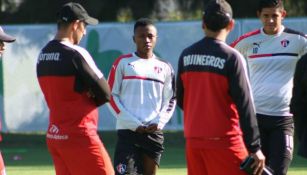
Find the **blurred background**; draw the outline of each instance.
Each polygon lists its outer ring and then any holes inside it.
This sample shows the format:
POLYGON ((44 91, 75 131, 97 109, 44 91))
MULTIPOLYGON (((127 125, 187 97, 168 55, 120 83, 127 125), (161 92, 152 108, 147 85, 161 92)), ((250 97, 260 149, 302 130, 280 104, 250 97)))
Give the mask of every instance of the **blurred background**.
MULTIPOLYGON (((0 61, 0 117, 3 132, 40 132, 45 131, 48 125, 48 119, 49 111, 36 79, 36 63, 37 57, 42 47, 52 40, 56 32, 56 14, 62 5, 72 0, 0 0, 0 24, 6 32, 16 37, 16 42, 7 44, 5 52, 0 61)), ((201 26, 201 20, 203 8, 209 0, 74 0, 82 4, 91 16, 99 19, 100 23, 94 26, 88 26, 87 31, 80 44, 90 52, 98 67, 107 78, 111 67, 116 58, 122 54, 130 53, 135 51, 135 45, 132 40, 134 21, 142 17, 147 17, 155 20, 159 35, 155 51, 156 55, 172 64, 176 72, 179 55, 183 49, 205 36, 201 26)), ((256 13, 258 0, 228 0, 232 7, 236 21, 235 29, 229 34, 226 42, 230 43, 243 34, 261 27, 260 20, 256 18, 256 13)), ((302 32, 307 33, 307 0, 285 0, 284 4, 289 16, 283 21, 286 26, 302 32)), ((99 108, 99 130, 115 130, 115 118, 105 105, 99 108)), ((165 129, 169 130, 182 131, 183 125, 183 116, 181 111, 178 107, 165 129)))
MULTIPOLYGON (((209 0, 76 0, 73 2, 77 2, 83 5, 89 12, 93 16, 97 18, 101 21, 110 22, 127 22, 132 21, 141 17, 149 17, 158 21, 171 21, 194 20, 199 20, 202 14, 202 10, 204 6, 209 0)), ((54 23, 55 19, 55 13, 63 3, 70 2, 69 0, 0 0, 0 5, 1 9, 0 16, 0 24, 31 24, 54 23)), ((227 0, 233 8, 235 18, 252 18, 256 17, 257 0, 227 0)), ((307 0, 284 0, 284 4, 290 18, 291 17, 306 16, 307 12, 307 0)))
MULTIPOLYGON (((68 0, 0 0, 0 24, 6 32, 17 38, 16 42, 7 44, 5 52, 0 60, 0 118, 2 125, 3 141, 0 146, 6 164, 7 174, 12 175, 49 175, 54 174, 53 164, 45 145, 45 131, 47 127, 49 112, 36 78, 36 63, 37 57, 42 47, 53 38, 56 32, 56 13, 64 3, 72 2, 68 0)), ((202 12, 205 5, 210 0, 73 0, 83 5, 90 15, 99 19, 100 24, 93 26, 88 26, 86 35, 79 44, 88 50, 106 78, 114 61, 119 55, 134 52, 135 48, 132 38, 134 21, 142 17, 147 17, 155 20, 158 31, 158 39, 155 52, 158 56, 171 63, 176 72, 179 55, 184 48, 204 37, 201 25, 202 12)), ((186 169, 183 132, 183 115, 178 107, 165 129, 165 153, 161 161, 161 166, 158 175, 186 175, 186 169)), ((232 6, 236 23, 235 27, 226 40, 228 44, 243 34, 261 27, 261 22, 257 19, 256 12, 258 0, 227 0, 232 6)), ((284 0, 284 4, 287 11, 287 17, 284 22, 285 26, 307 33, 307 0, 284 0)), ((105 105, 99 108, 99 134, 112 157, 116 140, 115 125, 115 119, 105 105)), ((294 155, 294 159, 289 171, 289 175, 307 175, 307 160, 294 155)))

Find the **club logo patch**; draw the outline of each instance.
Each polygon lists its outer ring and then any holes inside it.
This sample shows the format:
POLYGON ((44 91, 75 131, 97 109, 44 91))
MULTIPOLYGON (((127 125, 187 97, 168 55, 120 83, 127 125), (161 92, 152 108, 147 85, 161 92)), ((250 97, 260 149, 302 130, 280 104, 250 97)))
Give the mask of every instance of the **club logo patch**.
POLYGON ((155 72, 159 74, 161 71, 162 73, 162 68, 157 66, 155 66, 154 69, 155 72))
POLYGON ((124 174, 126 171, 126 165, 121 163, 117 165, 116 168, 117 172, 120 174, 124 174))
POLYGON ((281 45, 284 47, 287 47, 289 45, 290 41, 285 39, 281 41, 281 45))

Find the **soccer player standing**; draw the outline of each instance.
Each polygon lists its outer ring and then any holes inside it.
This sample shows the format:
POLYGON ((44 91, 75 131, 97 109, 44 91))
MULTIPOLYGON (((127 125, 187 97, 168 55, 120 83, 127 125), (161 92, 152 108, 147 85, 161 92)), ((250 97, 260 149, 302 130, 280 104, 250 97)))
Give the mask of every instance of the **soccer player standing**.
POLYGON ((307 102, 307 54, 305 54, 297 63, 294 76, 293 85, 292 97, 290 107, 290 109, 294 116, 295 126, 295 133, 297 134, 298 138, 298 155, 307 158, 307 108, 306 110, 307 102))
POLYGON ((86 33, 86 24, 96 25, 98 20, 89 16, 85 9, 79 3, 67 3, 61 9, 58 14, 58 30, 56 36, 42 49, 37 62, 37 75, 39 83, 50 111, 49 124, 46 137, 48 149, 52 157, 57 175, 110 175, 114 174, 114 170, 108 154, 97 133, 98 117, 98 111, 97 107, 109 101, 110 97, 110 90, 108 84, 103 75, 96 66, 90 54, 83 48, 77 45, 86 33))
POLYGON ((257 12, 257 14, 262 23, 263 27, 243 35, 231 44, 236 49, 243 54, 248 64, 250 81, 255 102, 255 105, 261 138, 262 150, 267 159, 266 164, 273 169, 276 175, 286 175, 292 159, 293 149, 293 137, 294 131, 293 118, 290 112, 289 107, 291 96, 293 76, 296 63, 301 56, 307 52, 307 40, 304 34, 298 32, 290 29, 283 26, 282 22, 286 15, 282 0, 260 0, 257 12))
POLYGON ((225 43, 226 38, 234 26, 234 21, 232 18, 232 10, 229 4, 224 0, 210 0, 205 9, 202 22, 202 26, 206 36, 204 38, 185 49, 181 54, 178 64, 177 85, 177 93, 178 105, 184 112, 184 134, 186 141, 186 151, 188 175, 194 175, 198 174, 207 175, 242 175, 247 174, 240 169, 240 163, 250 154, 256 160, 252 166, 255 174, 259 174, 263 171, 265 159, 260 149, 260 138, 256 120, 252 97, 247 76, 246 65, 245 61, 242 55, 225 43))
MULTIPOLYGON (((4 31, 1 26, 0 29, 0 54, 2 58, 2 55, 5 50, 5 42, 6 42, 10 43, 15 41, 16 39, 12 36, 11 36, 4 32, 4 31)), ((0 175, 6 175, 5 167, 1 152, 0 153, 0 175)), ((2 139, 1 134, 0 136, 0 142, 2 139)), ((1 127, 1 123, 0 125, 1 127)))
POLYGON ((172 66, 158 58, 153 52, 157 39, 157 30, 152 21, 145 18, 137 20, 134 26, 134 33, 133 40, 136 45, 136 52, 129 54, 120 56, 114 63, 110 73, 108 81, 112 91, 112 95, 110 103, 110 108, 116 117, 117 121, 116 126, 118 138, 114 158, 114 163, 116 174, 135 174, 152 175, 156 174, 157 168, 159 164, 162 153, 164 149, 163 144, 164 139, 162 129, 169 120, 173 113, 176 105, 174 86, 174 74, 172 66))

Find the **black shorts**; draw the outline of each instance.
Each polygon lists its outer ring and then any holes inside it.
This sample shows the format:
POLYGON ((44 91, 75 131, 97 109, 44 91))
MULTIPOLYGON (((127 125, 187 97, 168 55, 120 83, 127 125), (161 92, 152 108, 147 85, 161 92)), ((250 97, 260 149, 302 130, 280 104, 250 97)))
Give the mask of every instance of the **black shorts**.
POLYGON ((293 144, 294 126, 293 117, 276 116, 272 116, 257 114, 258 125, 259 127, 261 139, 262 151, 266 157, 266 164, 272 169, 273 169, 275 174, 282 175, 286 175, 289 167, 292 160, 293 154, 293 144))
POLYGON ((122 174, 142 174, 143 170, 142 161, 142 155, 145 154, 150 157, 155 161, 157 165, 159 165, 161 156, 164 149, 163 144, 164 140, 163 131, 157 131, 151 134, 140 134, 130 130, 118 130, 117 132, 118 138, 115 151, 114 158, 115 173, 119 175, 122 174))

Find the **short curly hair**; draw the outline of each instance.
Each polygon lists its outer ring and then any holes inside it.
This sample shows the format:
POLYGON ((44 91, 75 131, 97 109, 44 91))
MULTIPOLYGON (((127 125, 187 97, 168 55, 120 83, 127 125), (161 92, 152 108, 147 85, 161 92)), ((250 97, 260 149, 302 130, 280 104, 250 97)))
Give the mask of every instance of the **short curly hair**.
POLYGON ((148 18, 141 18, 137 20, 134 25, 134 34, 136 30, 138 27, 144 27, 150 25, 154 26, 154 24, 153 20, 152 20, 148 18))

